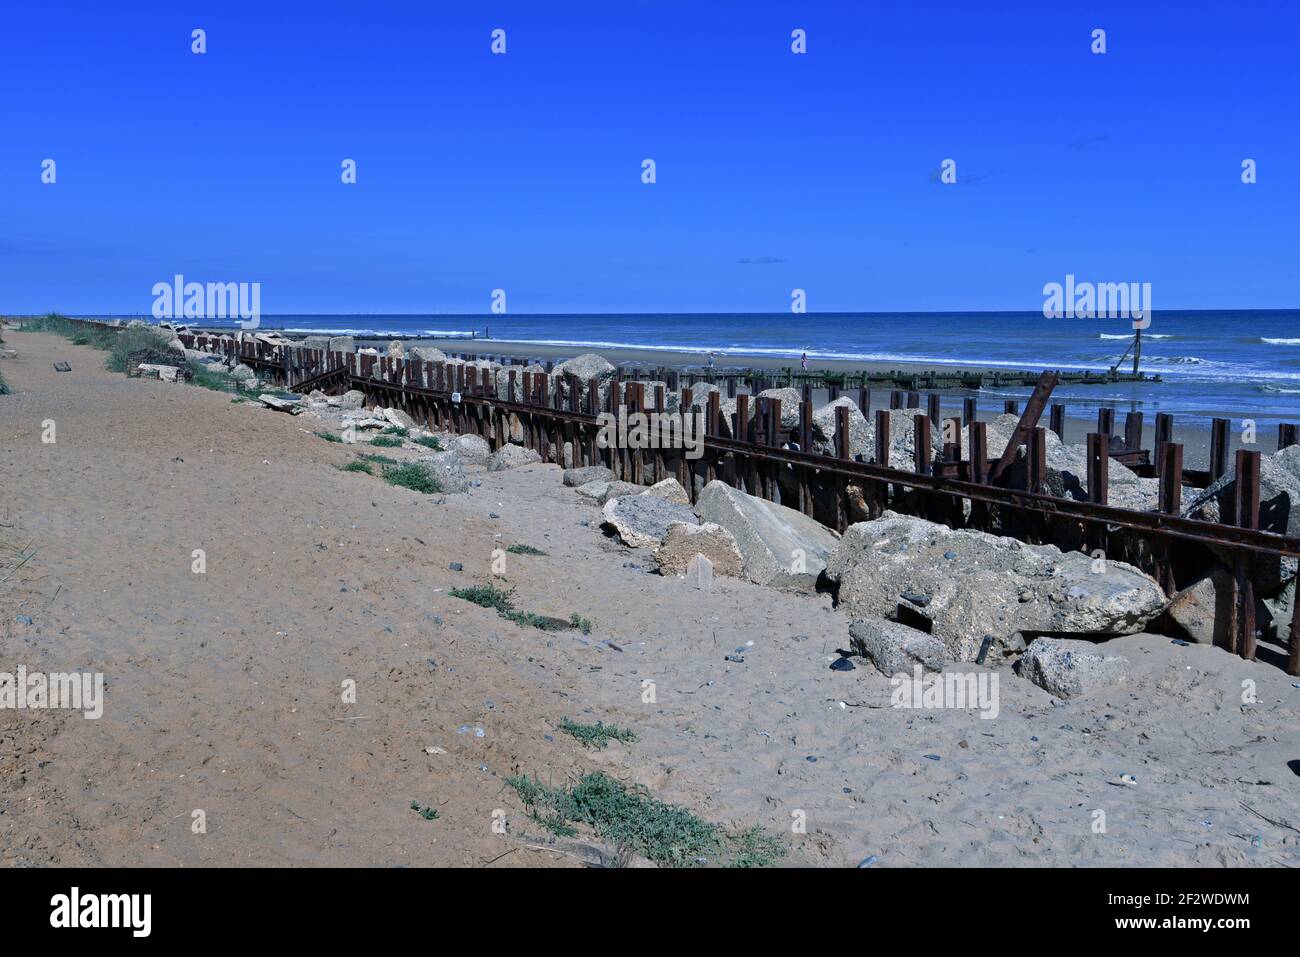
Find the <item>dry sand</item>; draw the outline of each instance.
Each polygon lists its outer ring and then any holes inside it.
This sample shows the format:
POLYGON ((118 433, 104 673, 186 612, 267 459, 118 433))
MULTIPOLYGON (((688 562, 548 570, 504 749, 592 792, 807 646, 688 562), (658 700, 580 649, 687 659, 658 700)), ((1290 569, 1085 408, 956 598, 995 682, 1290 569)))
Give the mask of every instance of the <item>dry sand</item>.
POLYGON ((520 771, 556 784, 596 768, 719 822, 760 826, 786 839, 789 865, 957 865, 1281 865, 1300 861, 1300 692, 1279 669, 1145 634, 1109 643, 1133 659, 1132 680, 1120 689, 1064 704, 1000 668, 1000 714, 890 709, 888 680, 860 659, 851 673, 828 670, 849 624, 827 597, 785 594, 726 579, 706 593, 655 574, 649 553, 625 549, 600 533, 597 510, 562 485, 555 465, 473 475, 482 486, 440 500, 337 469, 354 451, 310 434, 320 425, 188 386, 130 379, 103 371, 103 354, 50 336, 6 333, 21 359, 3 364, 14 395, 0 398, 4 540, 38 547, 38 556, 0 588, 0 669, 104 671, 108 686, 101 720, 60 712, 0 711, 0 863, 39 865, 575 865, 592 856, 593 839, 547 843, 503 778, 520 771), (508 556, 507 577, 521 608, 592 619, 592 636, 523 629, 447 594, 449 587, 488 580, 493 547, 516 542, 544 548, 548 556, 508 556), (641 740, 588 751, 555 729, 564 716, 634 728, 641 740), (427 822, 410 809, 412 799, 439 809, 439 819, 427 822), (341 703, 341 682, 356 681, 357 704, 341 703), (191 833, 193 810, 206 811, 207 834, 191 833), (206 575, 191 572, 193 549, 206 551, 206 575), (45 419, 56 421, 57 444, 40 442, 45 419), (504 810, 510 834, 493 833, 494 810, 504 810), (1244 681, 1254 682, 1257 704, 1242 704, 1244 681), (656 703, 643 703, 643 680, 655 682, 656 703), (1105 811, 1106 833, 1094 833, 1095 810, 1105 811), (71 361, 72 374, 53 372, 56 358, 71 361), (750 641, 740 664, 723 660, 750 641), (807 833, 791 833, 801 811, 807 833))

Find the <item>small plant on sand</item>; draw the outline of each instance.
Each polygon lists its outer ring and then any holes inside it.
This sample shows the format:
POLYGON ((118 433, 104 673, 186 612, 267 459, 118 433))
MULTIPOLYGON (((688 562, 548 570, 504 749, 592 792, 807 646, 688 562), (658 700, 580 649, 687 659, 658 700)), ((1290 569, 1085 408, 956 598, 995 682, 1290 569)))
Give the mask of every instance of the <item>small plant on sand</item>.
POLYGON ((504 617, 513 612, 512 591, 508 591, 498 588, 494 583, 463 588, 452 588, 449 592, 450 596, 469 601, 481 607, 494 609, 504 617))
POLYGON ((514 554, 538 556, 546 556, 546 552, 533 546, 525 544, 512 544, 505 550, 509 553, 514 554))
POLYGON ((590 620, 575 613, 570 616, 569 622, 570 626, 575 629, 580 631, 585 635, 589 635, 592 630, 592 624, 590 620))
POLYGON ((702 819, 687 809, 656 800, 640 789, 630 789, 601 772, 587 773, 570 788, 553 788, 518 774, 505 779, 516 792, 534 820, 552 833, 573 837, 577 832, 575 825, 588 825, 600 838, 620 848, 627 848, 660 865, 678 867, 717 863, 727 866, 754 867, 770 865, 786 853, 781 841, 754 828, 733 833, 702 819))
POLYGON ((382 476, 387 483, 425 494, 435 494, 444 490, 436 474, 421 463, 407 463, 400 465, 391 465, 384 468, 382 476))
POLYGON ((574 737, 586 747, 606 748, 610 740, 617 740, 624 743, 633 743, 639 740, 635 732, 612 725, 607 725, 598 720, 595 724, 582 724, 565 717, 558 727, 559 730, 574 737))
POLYGON ((329 442, 336 443, 342 443, 343 440, 341 436, 335 433, 324 431, 318 431, 313 434, 329 442))
POLYGON ((442 448, 440 441, 436 436, 421 436, 413 440, 415 443, 435 451, 440 451, 442 448))
POLYGON ((496 611, 502 617, 522 627, 529 627, 552 632, 563 631, 578 627, 573 620, 576 615, 567 621, 561 618, 537 614, 533 612, 515 610, 513 602, 513 591, 506 591, 493 584, 487 584, 461 588, 454 588, 449 591, 450 595, 496 611))
POLYGON ((383 429, 380 433, 380 435, 387 435, 396 436, 404 438, 408 436, 409 430, 405 428, 396 426, 390 426, 383 429))
POLYGON ((413 800, 410 805, 411 809, 416 811, 421 817, 427 821, 436 820, 439 816, 438 811, 430 806, 422 805, 417 801, 413 800))
POLYGON ((394 466, 399 464, 397 460, 389 456, 375 453, 360 453, 357 457, 361 460, 373 464, 394 466))
POLYGON ((369 443, 371 446, 387 448, 400 448, 403 444, 403 440, 396 436, 381 434, 370 439, 369 443))
POLYGON ((355 460, 339 467, 339 469, 346 472, 358 472, 368 474, 374 474, 368 463, 360 460, 355 460))

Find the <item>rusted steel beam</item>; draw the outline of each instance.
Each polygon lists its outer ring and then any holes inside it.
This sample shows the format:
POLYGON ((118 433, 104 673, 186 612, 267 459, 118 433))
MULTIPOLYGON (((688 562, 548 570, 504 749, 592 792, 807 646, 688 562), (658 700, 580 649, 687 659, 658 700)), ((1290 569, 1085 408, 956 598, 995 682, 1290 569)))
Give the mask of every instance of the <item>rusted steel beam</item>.
POLYGON ((1290 423, 1281 423, 1279 427, 1277 447, 1280 450, 1300 443, 1300 437, 1298 437, 1298 428, 1296 424, 1290 423))
POLYGON ((1097 432, 1104 436, 1109 440, 1114 431, 1114 409, 1109 407, 1102 407, 1098 409, 1097 432))
POLYGON ((1158 509, 1165 514, 1176 515, 1181 512, 1181 501, 1183 458, 1183 447, 1181 443, 1166 442, 1161 448, 1161 455, 1158 465, 1159 488, 1158 493, 1158 509))
POLYGON ((1090 502, 1099 505, 1106 505, 1108 501, 1109 454, 1108 445, 1109 436, 1102 433, 1089 433, 1087 437, 1087 492, 1090 502))
POLYGON ((890 419, 889 412, 885 410, 878 410, 876 414, 874 461, 878 467, 887 468, 889 464, 890 440, 890 419))
POLYGON ((1162 458, 1162 446, 1173 441, 1173 415, 1166 413, 1157 413, 1154 437, 1155 460, 1158 468, 1162 458))
POLYGON ((1124 437, 1125 449, 1131 451, 1140 449, 1142 444, 1144 415, 1139 411, 1129 411, 1125 416, 1124 437))
MULTIPOLYGON (((1260 452, 1240 448, 1236 453, 1235 472, 1235 524, 1241 528, 1258 529, 1260 504, 1260 452)), ((1254 660, 1256 653, 1255 631, 1256 625, 1254 584, 1251 576, 1253 557, 1248 551, 1237 554, 1234 564, 1237 604, 1237 627, 1236 645, 1242 658, 1254 660)))
POLYGON ((984 486, 988 481, 987 424, 979 421, 970 421, 968 425, 970 466, 970 482, 984 486))
POLYGON ((1212 421, 1209 465, 1208 469, 1210 481, 1214 482, 1226 473, 1229 447, 1230 443, 1229 436, 1230 421, 1225 418, 1214 418, 1212 421))
POLYGON ((1027 490, 1036 493, 1044 492, 1046 488, 1047 469, 1046 464, 1046 430, 1041 427, 1036 427, 1030 431, 1027 446, 1027 490))
POLYGON ((932 471, 931 443, 932 439, 931 428, 931 420, 927 415, 918 413, 914 417, 914 470, 916 474, 930 475, 932 471))
POLYGON ((1055 372, 1044 372, 1040 377, 1017 424, 1016 428, 1001 457, 990 475, 990 482, 996 483, 1015 458, 1019 446, 1026 441, 1030 430, 1036 427, 1040 418, 1057 383, 1058 378, 1055 372))
POLYGON ((1050 410, 1050 428, 1063 443, 1065 440, 1065 419, 1066 405, 1058 403, 1052 403, 1050 410))

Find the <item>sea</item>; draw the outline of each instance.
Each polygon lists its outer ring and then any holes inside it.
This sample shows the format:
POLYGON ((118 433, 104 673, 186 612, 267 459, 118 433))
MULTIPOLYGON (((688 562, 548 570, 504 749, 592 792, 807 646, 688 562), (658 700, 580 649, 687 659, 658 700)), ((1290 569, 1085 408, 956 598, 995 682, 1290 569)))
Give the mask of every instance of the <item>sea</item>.
MULTIPOLYGON (((1046 318, 1039 312, 724 314, 422 315, 269 315, 261 317, 261 327, 295 332, 364 335, 439 336, 474 333, 478 337, 570 347, 576 352, 625 347, 652 350, 715 353, 717 366, 744 365, 745 357, 784 358, 796 367, 801 356, 868 363, 922 363, 929 366, 1055 370, 1105 370, 1120 360, 1134 338, 1131 320, 1114 318, 1046 318)), ((1214 415, 1253 420, 1262 428, 1300 420, 1300 310, 1156 311, 1143 333, 1141 371, 1162 377, 1163 382, 1059 386, 1053 401, 1067 401, 1071 415, 1088 414, 1100 404, 1124 410, 1174 413, 1181 424, 1206 424, 1214 415)), ((1023 399, 1028 389, 983 389, 980 396, 1023 399)), ((472 351, 489 354, 492 348, 480 340, 472 351)), ((1131 354, 1119 364, 1122 371, 1132 370, 1131 354)))

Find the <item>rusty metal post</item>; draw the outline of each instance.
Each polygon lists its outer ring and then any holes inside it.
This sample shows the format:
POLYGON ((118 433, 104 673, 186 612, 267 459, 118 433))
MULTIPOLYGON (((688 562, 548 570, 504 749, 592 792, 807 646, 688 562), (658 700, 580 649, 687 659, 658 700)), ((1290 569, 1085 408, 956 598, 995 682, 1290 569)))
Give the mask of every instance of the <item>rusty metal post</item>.
POLYGON ((1229 436, 1230 420, 1226 418, 1216 418, 1212 419, 1210 454, 1208 470, 1210 481, 1215 481, 1226 473, 1230 441, 1229 436))
MULTIPOLYGON (((1251 573, 1253 569, 1253 552, 1242 550, 1236 554, 1235 567, 1238 630, 1236 643, 1242 658, 1254 661, 1256 654, 1255 632, 1256 626, 1255 592, 1251 573)), ((1256 530, 1259 524, 1260 500, 1260 452, 1240 448, 1236 453, 1235 470, 1235 525, 1256 530)))

